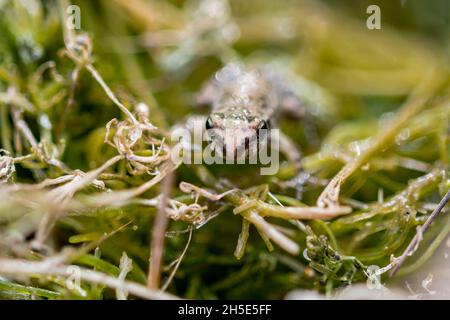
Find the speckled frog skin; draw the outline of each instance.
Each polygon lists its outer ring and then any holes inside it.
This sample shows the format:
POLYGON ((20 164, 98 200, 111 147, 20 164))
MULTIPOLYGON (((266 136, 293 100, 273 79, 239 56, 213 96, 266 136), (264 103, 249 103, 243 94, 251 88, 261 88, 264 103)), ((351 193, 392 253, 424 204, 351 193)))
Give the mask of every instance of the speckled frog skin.
POLYGON ((206 84, 197 99, 199 104, 211 106, 211 112, 205 123, 205 127, 209 133, 209 139, 222 149, 224 153, 235 152, 241 148, 247 150, 256 141, 260 140, 262 133, 266 134, 269 129, 276 128, 279 113, 283 106, 289 100, 294 101, 294 95, 271 71, 264 67, 246 70, 239 64, 231 63, 217 71, 213 79, 206 84))

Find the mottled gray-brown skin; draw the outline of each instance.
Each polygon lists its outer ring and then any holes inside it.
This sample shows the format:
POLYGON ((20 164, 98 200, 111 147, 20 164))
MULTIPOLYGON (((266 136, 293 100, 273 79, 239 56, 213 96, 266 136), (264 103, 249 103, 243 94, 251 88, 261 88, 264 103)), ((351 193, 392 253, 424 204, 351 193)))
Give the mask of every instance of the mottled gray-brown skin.
POLYGON ((292 92, 272 73, 264 67, 250 70, 246 70, 241 65, 230 63, 215 73, 214 77, 203 89, 197 99, 198 104, 209 105, 211 108, 211 112, 205 124, 209 138, 225 155, 231 152, 235 155, 240 150, 252 150, 256 143, 261 140, 261 135, 267 133, 269 129, 276 128, 277 121, 281 110, 284 104, 289 101, 296 101, 292 92))

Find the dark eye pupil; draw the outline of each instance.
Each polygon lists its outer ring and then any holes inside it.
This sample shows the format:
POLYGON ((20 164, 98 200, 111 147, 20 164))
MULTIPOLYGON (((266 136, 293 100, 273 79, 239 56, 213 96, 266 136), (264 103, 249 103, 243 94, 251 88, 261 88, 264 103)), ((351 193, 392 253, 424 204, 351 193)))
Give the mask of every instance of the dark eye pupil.
POLYGON ((213 123, 211 118, 209 116, 205 124, 206 129, 208 130, 213 128, 213 123))

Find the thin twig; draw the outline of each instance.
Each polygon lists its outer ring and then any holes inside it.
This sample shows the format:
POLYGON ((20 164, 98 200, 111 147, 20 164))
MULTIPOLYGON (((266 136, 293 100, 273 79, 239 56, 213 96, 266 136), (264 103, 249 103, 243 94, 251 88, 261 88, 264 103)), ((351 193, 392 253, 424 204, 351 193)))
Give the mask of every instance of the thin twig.
MULTIPOLYGON (((111 288, 126 290, 130 293, 138 297, 146 299, 164 300, 173 299, 179 299, 178 297, 158 290, 151 290, 140 284, 134 282, 124 281, 97 271, 75 266, 79 272, 78 274, 81 280, 105 285, 111 288)), ((28 275, 28 276, 41 275, 69 277, 74 276, 70 272, 72 265, 57 265, 49 264, 48 261, 31 262, 26 260, 18 259, 0 259, 0 274, 5 275, 16 275, 21 276, 28 275)))
POLYGON ((131 198, 136 197, 145 192, 163 180, 170 172, 175 170, 181 163, 174 165, 165 165, 163 164, 159 170, 159 173, 151 179, 137 187, 128 189, 108 192, 104 192, 98 195, 90 196, 88 200, 86 197, 86 205, 97 208, 108 205, 117 207, 122 205, 131 198))
POLYGON ((113 92, 105 82, 93 65, 89 64, 88 63, 85 67, 91 74, 94 78, 100 85, 103 89, 104 91, 114 104, 116 104, 122 112, 124 112, 133 124, 138 124, 138 122, 131 112, 120 102, 113 92))
MULTIPOLYGON (((161 184, 161 196, 156 217, 153 225, 152 232, 150 259, 147 286, 151 289, 155 289, 159 287, 161 268, 161 264, 164 248, 164 243, 165 235, 168 223, 168 217, 166 212, 171 190, 173 186, 175 175, 174 170, 170 170, 161 184)), ((173 162, 169 164, 173 167, 173 162)))
POLYGON ((338 206, 338 203, 341 185, 360 168, 368 162, 376 152, 388 147, 407 122, 420 112, 431 98, 436 89, 441 83, 441 81, 430 81, 431 77, 435 74, 433 69, 429 74, 429 77, 417 86, 398 112, 395 118, 390 122, 390 126, 386 130, 381 130, 373 139, 370 146, 367 149, 345 165, 333 178, 322 192, 317 201, 317 205, 320 207, 338 206))
POLYGON ((424 224, 419 228, 415 236, 407 247, 402 255, 398 258, 395 266, 390 274, 391 277, 395 275, 398 270, 404 262, 408 256, 411 256, 414 252, 422 239, 422 236, 426 231, 445 206, 450 199, 450 190, 448 190, 446 194, 442 199, 438 205, 428 218, 424 224))
POLYGON ((192 238, 193 228, 191 227, 189 227, 189 236, 185 247, 183 251, 179 257, 173 262, 175 262, 175 266, 174 266, 172 271, 170 275, 164 284, 161 289, 162 291, 166 291, 166 290, 170 284, 174 277, 186 253, 188 249, 192 238))

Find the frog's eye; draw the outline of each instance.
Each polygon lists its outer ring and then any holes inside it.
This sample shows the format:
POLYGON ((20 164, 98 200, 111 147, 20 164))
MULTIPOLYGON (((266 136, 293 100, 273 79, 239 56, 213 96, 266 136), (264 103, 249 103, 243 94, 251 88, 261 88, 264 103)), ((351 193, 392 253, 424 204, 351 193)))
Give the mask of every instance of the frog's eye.
POLYGON ((267 121, 263 120, 259 122, 258 126, 258 130, 265 129, 263 130, 267 130, 269 129, 269 125, 267 121))
POLYGON ((208 117, 206 121, 205 126, 206 130, 212 129, 213 127, 213 122, 211 118, 212 117, 208 117))

